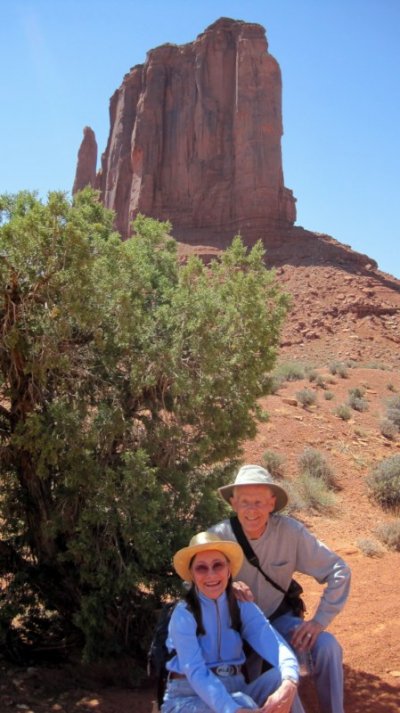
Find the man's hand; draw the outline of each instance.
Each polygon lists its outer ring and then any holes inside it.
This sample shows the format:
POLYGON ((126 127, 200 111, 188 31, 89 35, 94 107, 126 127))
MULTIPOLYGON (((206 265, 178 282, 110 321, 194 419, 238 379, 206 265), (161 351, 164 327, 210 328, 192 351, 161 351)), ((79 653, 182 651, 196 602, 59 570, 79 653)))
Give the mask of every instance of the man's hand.
POLYGON ((300 652, 308 651, 312 648, 318 636, 324 628, 319 623, 313 620, 305 621, 296 627, 291 638, 291 644, 294 649, 300 652))
POLYGON ((276 691, 271 695, 268 698, 264 704, 260 709, 261 713, 290 713, 294 698, 296 694, 297 690, 296 684, 288 680, 284 680, 276 691))
POLYGON ((240 601, 247 601, 254 602, 254 596, 249 586, 241 581, 237 581, 232 583, 233 590, 235 595, 236 599, 240 601))

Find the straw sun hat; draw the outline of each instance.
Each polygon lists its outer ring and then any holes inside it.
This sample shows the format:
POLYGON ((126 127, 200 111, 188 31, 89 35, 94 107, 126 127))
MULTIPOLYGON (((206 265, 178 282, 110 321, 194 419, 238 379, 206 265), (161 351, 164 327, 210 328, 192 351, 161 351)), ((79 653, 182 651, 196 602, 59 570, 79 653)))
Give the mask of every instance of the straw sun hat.
POLYGON ((284 508, 288 501, 288 497, 286 492, 281 486, 276 483, 270 473, 262 467, 257 465, 243 465, 238 472, 234 483, 223 486, 218 489, 219 494, 230 504, 230 500, 234 493, 234 488, 242 486, 255 485, 264 485, 268 486, 276 497, 276 504, 273 512, 278 512, 284 508))
POLYGON ((233 578, 239 571, 242 564, 244 555, 240 546, 236 542, 221 540, 216 534, 209 532, 201 532, 191 538, 189 545, 177 551, 173 558, 173 564, 176 571, 181 578, 185 581, 193 581, 192 571, 188 568, 194 556, 200 552, 209 551, 217 551, 222 553, 229 560, 231 572, 233 578))

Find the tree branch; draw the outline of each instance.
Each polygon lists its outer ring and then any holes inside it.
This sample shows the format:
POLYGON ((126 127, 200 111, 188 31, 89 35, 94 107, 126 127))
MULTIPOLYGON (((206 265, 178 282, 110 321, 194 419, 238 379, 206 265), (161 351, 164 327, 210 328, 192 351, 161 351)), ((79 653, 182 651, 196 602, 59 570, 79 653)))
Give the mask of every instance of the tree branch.
POLYGON ((32 566, 25 560, 24 560, 10 542, 0 540, 0 573, 15 573, 18 571, 24 570, 32 566))
POLYGON ((0 404, 0 415, 4 417, 8 420, 10 421, 12 420, 12 416, 10 412, 10 411, 0 404))

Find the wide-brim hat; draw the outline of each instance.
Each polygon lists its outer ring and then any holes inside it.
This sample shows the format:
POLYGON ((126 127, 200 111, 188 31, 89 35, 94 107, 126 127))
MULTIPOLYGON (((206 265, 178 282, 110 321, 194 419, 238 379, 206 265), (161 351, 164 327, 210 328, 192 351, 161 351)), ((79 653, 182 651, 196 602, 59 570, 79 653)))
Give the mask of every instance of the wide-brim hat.
POLYGON ((193 576, 189 567, 194 556, 200 552, 208 550, 222 552, 229 561, 232 577, 235 577, 241 568, 244 556, 242 549, 237 543, 232 541, 222 540, 216 535, 210 532, 201 532, 191 538, 189 545, 177 551, 173 558, 173 564, 176 571, 181 578, 185 581, 193 581, 193 576))
POLYGON ((254 485, 264 485, 268 486, 276 497, 276 504, 273 512, 277 512, 283 509, 286 505, 288 501, 288 496, 285 490, 279 485, 276 482, 268 471, 262 467, 257 465, 244 465, 239 470, 233 483, 221 487, 217 490, 223 498, 229 503, 234 493, 234 488, 243 486, 254 485))

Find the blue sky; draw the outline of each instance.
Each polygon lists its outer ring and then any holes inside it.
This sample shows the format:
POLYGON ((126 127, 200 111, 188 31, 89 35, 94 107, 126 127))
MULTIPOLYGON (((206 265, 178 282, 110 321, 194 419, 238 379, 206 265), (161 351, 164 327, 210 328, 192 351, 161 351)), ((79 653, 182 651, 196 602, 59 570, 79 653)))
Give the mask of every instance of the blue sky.
POLYGON ((109 130, 108 101, 130 67, 145 61, 147 51, 165 42, 188 43, 221 16, 261 23, 266 29, 269 51, 280 63, 283 80, 283 164, 285 183, 297 198, 297 224, 328 235, 375 259, 382 270, 400 278, 399 210, 400 134, 400 0, 200 0, 21 0, 1 0, 0 50, 2 108, 0 114, 0 192, 15 192, 21 189, 37 190, 44 198, 49 190, 71 190, 83 127, 89 125, 95 130, 100 154, 105 148, 109 130))

